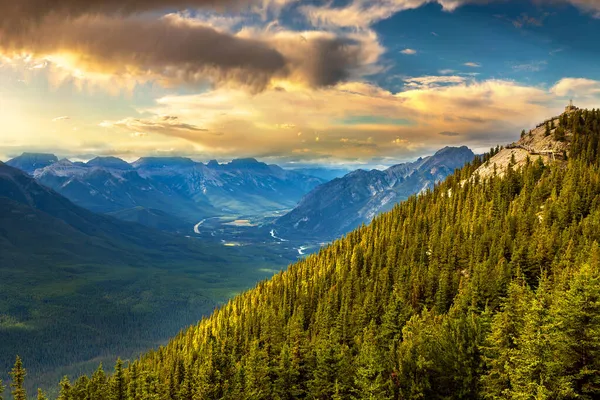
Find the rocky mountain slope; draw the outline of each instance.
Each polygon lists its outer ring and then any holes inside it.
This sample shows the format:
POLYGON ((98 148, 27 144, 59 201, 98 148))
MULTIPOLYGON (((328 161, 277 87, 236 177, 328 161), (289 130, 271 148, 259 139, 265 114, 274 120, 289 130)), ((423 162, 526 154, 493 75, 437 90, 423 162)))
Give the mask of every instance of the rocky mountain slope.
POLYGON ((8 161, 6 164, 13 167, 17 168, 30 174, 32 174, 36 169, 43 168, 57 162, 58 158, 54 154, 36 153, 23 153, 23 154, 8 161))
POLYGON ((552 118, 539 125, 535 128, 527 132, 523 131, 519 140, 494 151, 492 157, 476 170, 475 174, 481 177, 489 177, 495 174, 503 176, 508 165, 511 165, 515 170, 522 167, 528 160, 533 161, 540 159, 542 162, 547 163, 552 160, 561 159, 565 159, 565 155, 568 148, 568 144, 572 137, 572 132, 559 127, 561 121, 567 113, 560 116, 552 118))
POLYGON ((432 156, 418 159, 417 161, 393 166, 384 171, 374 170, 369 171, 358 170, 322 185, 318 187, 304 197, 295 209, 275 221, 274 228, 282 235, 308 235, 329 238, 337 237, 355 228, 361 224, 370 222, 377 213, 391 209, 398 202, 404 200, 413 194, 423 192, 444 179, 456 169, 473 159, 474 153, 465 146, 456 148, 447 147, 439 151, 432 156))

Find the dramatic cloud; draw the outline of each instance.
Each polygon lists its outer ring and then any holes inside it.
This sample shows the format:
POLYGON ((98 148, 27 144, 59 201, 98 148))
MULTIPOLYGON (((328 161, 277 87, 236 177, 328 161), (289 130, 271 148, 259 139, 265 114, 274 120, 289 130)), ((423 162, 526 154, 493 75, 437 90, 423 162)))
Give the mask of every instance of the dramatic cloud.
MULTIPOLYGON (((253 96, 241 90, 223 88, 196 95, 168 96, 158 99, 157 106, 139 111, 149 114, 178 116, 177 123, 207 129, 208 132, 185 129, 172 129, 160 120, 160 129, 152 131, 167 137, 184 138, 208 152, 223 157, 250 155, 301 155, 304 160, 330 157, 341 160, 348 159, 368 160, 374 157, 407 157, 448 144, 463 144, 483 148, 510 141, 523 129, 533 125, 564 106, 551 91, 507 81, 494 80, 481 82, 460 77, 441 76, 412 78, 418 85, 395 93, 374 85, 354 82, 316 90, 296 87, 285 90, 270 89, 253 96)), ((145 126, 158 124, 153 117, 146 120, 130 119, 104 125, 133 132, 150 132, 145 126)))
MULTIPOLYGON (((167 85, 210 82, 216 85, 240 85, 257 92, 280 80, 290 80, 298 84, 314 87, 333 85, 361 72, 367 72, 364 67, 374 64, 383 50, 377 49, 376 40, 368 40, 367 35, 336 35, 325 32, 291 32, 279 30, 275 32, 254 32, 255 38, 245 30, 237 34, 218 29, 198 21, 171 14, 157 19, 149 16, 135 16, 124 18, 98 14, 90 15, 86 14, 69 18, 52 12, 33 23, 23 23, 15 27, 0 25, 0 54, 10 58, 26 54, 31 58, 50 61, 80 78, 101 77, 107 79, 111 77, 141 81, 155 80, 167 85)), ((104 2, 87 6, 85 2, 66 2, 56 5, 83 12, 97 6, 99 11, 104 11, 104 2)), ((139 2, 125 2, 123 8, 116 8, 123 13, 137 6, 139 2)))

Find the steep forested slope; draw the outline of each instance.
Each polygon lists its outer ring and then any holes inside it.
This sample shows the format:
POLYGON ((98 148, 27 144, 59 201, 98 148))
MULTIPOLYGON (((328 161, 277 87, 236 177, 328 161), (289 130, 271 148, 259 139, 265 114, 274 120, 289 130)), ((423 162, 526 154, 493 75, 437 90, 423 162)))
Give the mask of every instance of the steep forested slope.
POLYGON ((575 398, 597 398, 600 394, 600 161, 600 111, 571 113, 564 123, 570 148, 567 160, 544 165, 541 161, 527 162, 517 172, 508 164, 503 176, 480 177, 472 173, 493 155, 478 158, 429 192, 411 198, 352 233, 234 299, 210 316, 177 336, 169 344, 130 363, 126 368, 118 361, 115 374, 107 379, 102 370, 71 385, 66 379, 61 384, 61 398, 176 399, 326 399, 575 398))

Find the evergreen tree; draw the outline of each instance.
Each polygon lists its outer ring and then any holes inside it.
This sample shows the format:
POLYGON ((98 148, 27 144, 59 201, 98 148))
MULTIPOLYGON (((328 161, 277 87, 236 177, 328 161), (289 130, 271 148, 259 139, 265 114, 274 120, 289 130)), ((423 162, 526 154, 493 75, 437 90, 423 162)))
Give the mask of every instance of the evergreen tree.
POLYGON ((568 289, 560 294, 553 310, 557 320, 559 343, 557 358, 561 363, 560 367, 568 377, 578 398, 587 399, 600 398, 600 273, 598 264, 594 265, 584 264, 568 282, 568 289))
POLYGON ((141 388, 140 381, 141 381, 138 369, 137 363, 135 362, 131 364, 130 370, 129 383, 127 391, 127 400, 141 400, 141 388))
POLYGON ((564 141, 565 139, 565 132, 564 128, 560 127, 559 127, 555 130, 554 135, 554 139, 558 141, 564 141))
POLYGON ((296 358, 294 358, 288 345, 284 343, 279 359, 279 364, 277 372, 277 379, 274 386, 275 395, 277 399, 284 400, 291 400, 299 397, 302 393, 299 385, 300 375, 299 365, 296 358))
POLYGON ((356 372, 355 383, 357 393, 356 398, 360 399, 379 400, 383 400, 391 398, 389 376, 382 354, 380 346, 377 340, 377 329, 373 320, 364 331, 359 352, 354 363, 354 367, 356 372))
POLYGON ((10 374, 12 380, 10 385, 12 389, 13 400, 27 400, 26 392, 24 386, 24 380, 26 375, 26 371, 21 360, 19 356, 17 356, 14 366, 10 374))
POLYGON ((73 388, 68 377, 64 376, 62 380, 60 381, 59 386, 59 393, 58 400, 75 400, 73 394, 73 388))
POLYGON ((107 382, 107 378, 103 369, 102 363, 100 364, 96 371, 93 373, 91 378, 88 384, 87 390, 88 396, 90 400, 106 400, 110 398, 109 393, 107 382))
POLYGON ((264 348, 261 348, 258 341, 255 341, 251 346, 246 367, 246 392, 249 400, 260 400, 272 398, 272 386, 270 376, 268 356, 264 348))
POLYGON ((508 392, 512 398, 527 398, 532 395, 535 399, 554 398, 561 398, 570 392, 569 383, 560 374, 561 370, 555 357, 556 336, 555 338, 556 327, 555 322, 550 313, 552 296, 547 278, 543 277, 532 300, 525 310, 523 324, 520 328, 521 332, 516 341, 517 346, 512 358, 513 363, 512 370, 509 370, 510 388, 508 392))
POLYGON ((486 398, 497 399, 508 397, 511 386, 511 374, 514 369, 514 355, 523 330, 525 311, 531 302, 533 295, 522 279, 518 279, 509 285, 507 297, 500 312, 494 316, 491 331, 484 346, 484 359, 488 367, 488 373, 482 376, 482 382, 486 398))
POLYGON ((37 400, 48 400, 47 396, 45 394, 42 390, 43 389, 38 388, 37 393, 37 400))
POLYGON ((112 394, 111 399, 114 400, 126 400, 126 384, 125 377, 123 369, 123 361, 119 358, 116 362, 114 370, 114 374, 112 380, 111 390, 112 394))

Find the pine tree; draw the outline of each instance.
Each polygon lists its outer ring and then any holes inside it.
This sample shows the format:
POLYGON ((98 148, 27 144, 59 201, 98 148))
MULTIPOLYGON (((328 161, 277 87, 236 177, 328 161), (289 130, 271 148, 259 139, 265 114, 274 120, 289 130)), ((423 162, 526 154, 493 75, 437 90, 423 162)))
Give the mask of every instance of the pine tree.
POLYGON ((106 400, 110 398, 109 393, 107 382, 107 378, 102 365, 101 363, 93 374, 88 384, 88 390, 87 390, 89 398, 95 400, 106 400))
POLYGON ((10 374, 12 381, 10 385, 12 389, 13 400, 27 400, 26 392, 24 386, 24 380, 26 375, 26 371, 19 356, 17 356, 14 366, 10 374))
POLYGON ((127 400, 140 400, 141 396, 140 378, 138 368, 137 362, 133 362, 130 368, 129 382, 127 392, 127 400))
POLYGON ((274 386, 275 395, 277 399, 284 400, 291 400, 297 398, 301 393, 299 386, 300 373, 298 364, 294 358, 288 345, 284 343, 279 359, 279 365, 277 371, 277 379, 274 386))
POLYGON ((390 383, 386 374, 386 368, 376 336, 376 327, 373 320, 364 331, 359 353, 356 358, 355 363, 356 376, 355 381, 358 399, 384 400, 390 398, 390 383))
POLYGON ((111 386, 112 397, 111 395, 112 400, 126 400, 126 385, 124 373, 123 368, 123 361, 119 358, 116 362, 114 370, 114 374, 112 380, 112 388, 111 386))
POLYGON ((323 340, 316 349, 316 363, 313 374, 313 378, 309 383, 309 389, 311 398, 323 400, 329 399, 334 395, 335 391, 334 385, 336 381, 337 375, 338 360, 334 344, 329 340, 323 340))
POLYGON ((533 299, 525 310, 525 315, 520 335, 517 339, 517 347, 512 357, 514 364, 509 371, 510 385, 509 393, 514 398, 527 398, 532 395, 535 399, 553 398, 561 398, 570 391, 568 381, 561 376, 561 369, 555 357, 555 350, 557 342, 555 334, 557 326, 550 312, 552 298, 548 278, 542 277, 533 299))
POLYGON ((569 288, 558 297, 557 303, 553 310, 557 320, 560 345, 557 356, 561 363, 561 368, 569 378, 578 397, 584 399, 592 399, 600 397, 600 273, 598 266, 584 264, 569 281, 569 288))
POLYGON ((43 389, 38 388, 37 393, 37 400, 48 400, 47 396, 45 394, 42 390, 43 389))
POLYGON ((264 348, 261 348, 258 341, 255 341, 251 346, 246 367, 246 383, 246 392, 249 400, 264 400, 272 398, 272 384, 271 384, 269 367, 268 356, 264 348))
POLYGON ((60 387, 59 391, 59 395, 57 400, 75 400, 73 397, 73 388, 68 377, 64 376, 62 380, 60 381, 59 386, 60 387))
POLYGON ((0 378, 0 400, 4 400, 3 398, 3 394, 5 389, 5 385, 4 387, 2 380, 0 378))
POLYGON ((532 294, 522 279, 518 279, 509 285, 507 297, 500 312, 494 316, 490 333, 487 338, 484 348, 484 359, 488 367, 488 372, 481 377, 485 397, 492 399, 506 398, 511 387, 511 374, 514 369, 514 355, 523 330, 525 311, 531 302, 532 294))
POLYGON ((564 141, 565 139, 565 133, 564 128, 560 127, 559 127, 555 130, 554 135, 554 139, 557 141, 564 141))

